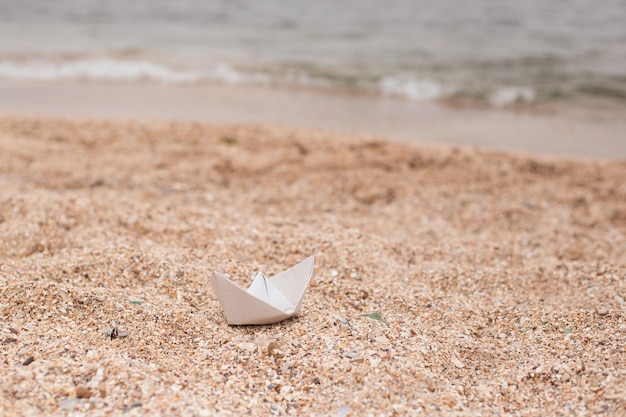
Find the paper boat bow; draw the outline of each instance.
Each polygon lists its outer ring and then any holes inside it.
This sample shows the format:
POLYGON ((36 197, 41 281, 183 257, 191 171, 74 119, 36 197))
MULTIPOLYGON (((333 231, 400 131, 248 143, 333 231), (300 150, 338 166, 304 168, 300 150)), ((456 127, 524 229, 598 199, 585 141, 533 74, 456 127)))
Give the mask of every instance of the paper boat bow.
POLYGON ((250 287, 246 290, 240 287, 224 275, 216 271, 213 272, 212 281, 212 286, 225 314, 229 325, 250 325, 273 324, 294 316, 299 312, 302 300, 313 272, 314 258, 311 256, 293 267, 271 278, 267 278, 261 271, 257 274, 250 287))

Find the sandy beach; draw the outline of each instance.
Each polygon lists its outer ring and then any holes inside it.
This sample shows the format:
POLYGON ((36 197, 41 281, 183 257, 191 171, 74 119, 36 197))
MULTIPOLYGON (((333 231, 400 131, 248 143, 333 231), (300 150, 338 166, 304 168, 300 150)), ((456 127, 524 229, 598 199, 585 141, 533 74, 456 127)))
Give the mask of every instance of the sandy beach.
POLYGON ((381 138, 247 124, 213 125, 194 122, 132 121, 4 115, 0 125, 0 415, 312 415, 327 416, 406 415, 618 415, 626 413, 625 322, 626 297, 626 161, 571 158, 385 140, 381 138), (211 272, 217 268, 244 286, 258 270, 272 275, 314 254, 316 268, 300 316, 276 325, 229 327, 209 283, 211 272), (112 338, 105 329, 115 328, 127 337, 112 338))

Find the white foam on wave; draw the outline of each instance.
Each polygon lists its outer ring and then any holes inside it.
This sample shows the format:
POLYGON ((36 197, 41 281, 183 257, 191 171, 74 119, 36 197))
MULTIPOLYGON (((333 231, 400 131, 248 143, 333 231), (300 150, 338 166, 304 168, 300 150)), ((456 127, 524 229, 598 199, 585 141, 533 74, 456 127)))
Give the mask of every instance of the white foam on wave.
POLYGON ((243 72, 235 69, 226 63, 219 63, 211 69, 203 73, 201 78, 230 84, 253 83, 260 83, 264 84, 271 81, 270 77, 261 73, 243 72))
POLYGON ((435 81, 426 79, 421 79, 410 76, 396 75, 383 77, 378 84, 379 91, 387 95, 403 97, 414 100, 434 100, 449 95, 454 91, 451 88, 447 88, 441 84, 435 81))
POLYGON ((147 61, 117 60, 105 58, 101 59, 88 59, 62 62, 44 61, 28 61, 24 62, 6 61, 0 61, 0 77, 24 80, 38 80, 43 81, 84 79, 89 80, 119 81, 148 80, 167 82, 180 83, 197 81, 200 77, 195 73, 173 69, 147 61))
POLYGON ((269 76, 259 73, 246 72, 240 71, 225 63, 218 63, 211 67, 197 68, 193 70, 181 70, 145 60, 126 60, 107 58, 100 58, 96 59, 81 59, 68 61, 52 60, 36 60, 20 61, 0 60, 0 78, 23 80, 52 81, 57 80, 77 80, 127 82, 143 80, 176 84, 206 81, 215 81, 230 84, 253 83, 266 83, 271 82, 269 76))
POLYGON ((505 106, 517 103, 528 103, 534 101, 536 97, 536 93, 532 88, 528 87, 506 86, 508 87, 499 87, 489 95, 488 99, 490 104, 496 107, 505 107, 505 106))

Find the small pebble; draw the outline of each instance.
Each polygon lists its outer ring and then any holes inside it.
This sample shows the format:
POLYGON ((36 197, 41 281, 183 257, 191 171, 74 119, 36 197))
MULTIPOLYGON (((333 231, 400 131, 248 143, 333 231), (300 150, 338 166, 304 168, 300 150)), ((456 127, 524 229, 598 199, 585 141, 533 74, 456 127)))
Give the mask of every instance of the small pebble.
POLYGON ((344 356, 349 358, 351 359, 354 359, 358 357, 358 354, 355 352, 346 352, 345 351, 344 356))
POLYGON ((279 356, 281 352, 280 352, 278 343, 276 342, 270 342, 267 348, 268 355, 271 356, 279 356))
POLYGON ((128 337, 129 333, 128 331, 119 331, 117 327, 107 327, 104 332, 112 339, 128 337))
POLYGON ((83 386, 77 386, 75 389, 76 397, 79 398, 86 398, 84 399, 90 398, 92 394, 90 390, 87 387, 83 386))
POLYGON ((117 337, 118 332, 116 327, 108 327, 103 331, 112 339, 113 339, 117 337))
POLYGON ((451 362, 458 368, 460 369, 465 367, 465 366, 456 356, 452 356, 451 358, 451 362))
POLYGON ((34 357, 31 356, 24 360, 25 361, 21 364, 25 366, 26 366, 31 364, 34 360, 34 357))
POLYGON ((129 411, 130 409, 139 407, 143 404, 140 403, 142 402, 136 401, 131 404, 132 405, 127 405, 124 407, 124 411, 129 411))
POLYGON ((282 416, 286 416, 286 413, 284 409, 279 404, 275 403, 271 403, 271 410, 276 411, 282 416))

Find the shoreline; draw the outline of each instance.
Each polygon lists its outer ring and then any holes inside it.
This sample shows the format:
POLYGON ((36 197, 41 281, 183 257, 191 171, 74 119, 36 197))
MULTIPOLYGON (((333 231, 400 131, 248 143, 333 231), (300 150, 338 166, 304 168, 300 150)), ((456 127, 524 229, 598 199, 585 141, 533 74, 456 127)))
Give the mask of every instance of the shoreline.
POLYGON ((51 117, 132 120, 188 121, 213 123, 278 125, 293 128, 314 129, 341 134, 351 134, 426 144, 440 144, 569 157, 620 159, 626 158, 626 142, 622 135, 626 128, 626 118, 622 118, 619 110, 606 113, 587 111, 565 105, 558 108, 540 105, 511 110, 486 109, 451 100, 446 104, 425 102, 355 93, 347 93, 250 85, 203 84, 199 85, 167 85, 152 83, 60 82, 14 81, 0 80, 0 113, 51 117))

